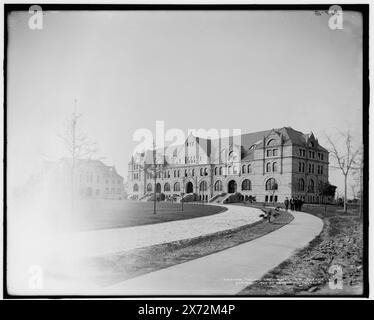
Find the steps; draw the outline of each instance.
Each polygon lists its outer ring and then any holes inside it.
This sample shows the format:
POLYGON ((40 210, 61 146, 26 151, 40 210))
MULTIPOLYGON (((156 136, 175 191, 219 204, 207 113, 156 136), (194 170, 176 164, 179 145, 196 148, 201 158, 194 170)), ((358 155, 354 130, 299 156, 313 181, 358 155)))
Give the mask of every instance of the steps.
POLYGON ((211 203, 223 203, 224 200, 229 196, 230 196, 230 194, 222 193, 220 194, 219 194, 213 197, 208 201, 211 203))

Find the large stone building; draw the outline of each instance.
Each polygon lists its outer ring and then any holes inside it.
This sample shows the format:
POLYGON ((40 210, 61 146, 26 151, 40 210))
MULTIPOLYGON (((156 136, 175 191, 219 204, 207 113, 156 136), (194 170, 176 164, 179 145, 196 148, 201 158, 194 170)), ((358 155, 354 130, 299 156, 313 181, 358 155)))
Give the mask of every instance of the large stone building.
POLYGON ((216 139, 204 139, 190 135, 183 145, 164 149, 161 162, 157 161, 156 170, 153 164, 154 151, 148 151, 134 155, 128 165, 128 195, 135 199, 140 199, 148 194, 152 194, 156 187, 156 193, 162 192, 167 196, 175 195, 179 196, 194 193, 201 199, 208 201, 222 197, 226 194, 240 193, 245 200, 255 196, 256 201, 273 202, 282 202, 287 197, 299 197, 310 203, 319 202, 318 187, 319 183, 328 181, 329 154, 327 150, 321 146, 313 133, 305 134, 288 127, 216 139))

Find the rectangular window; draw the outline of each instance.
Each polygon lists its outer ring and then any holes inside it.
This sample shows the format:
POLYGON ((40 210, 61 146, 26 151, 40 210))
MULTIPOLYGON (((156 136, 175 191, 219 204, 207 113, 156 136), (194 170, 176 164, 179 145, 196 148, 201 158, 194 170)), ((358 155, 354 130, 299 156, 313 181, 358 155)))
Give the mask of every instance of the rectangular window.
POLYGON ((271 150, 267 150, 267 157, 270 157, 271 155, 271 150))
POLYGON ((278 150, 277 149, 273 149, 273 156, 277 156, 278 154, 278 150))

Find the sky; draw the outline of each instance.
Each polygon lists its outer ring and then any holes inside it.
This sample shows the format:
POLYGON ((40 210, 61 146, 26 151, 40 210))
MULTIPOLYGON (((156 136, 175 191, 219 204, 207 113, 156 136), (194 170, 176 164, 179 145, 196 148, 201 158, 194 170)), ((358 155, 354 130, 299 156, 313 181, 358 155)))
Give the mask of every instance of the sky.
MULTIPOLYGON (((357 144, 362 142, 362 21, 360 13, 343 12, 343 29, 330 30, 327 14, 317 15, 312 11, 119 11, 45 11, 43 15, 43 30, 31 30, 28 24, 31 15, 27 12, 13 12, 8 19, 7 82, 8 167, 8 181, 11 186, 21 185, 35 172, 43 160, 60 158, 67 155, 57 134, 63 131, 64 124, 74 110, 74 99, 78 99, 77 110, 82 116, 78 126, 100 145, 100 154, 107 165, 115 165, 121 175, 126 176, 128 162, 137 143, 133 139, 134 132, 140 128, 155 129, 156 120, 164 121, 166 129, 239 128, 245 133, 289 126, 306 133, 313 132, 322 144, 327 147, 325 133, 337 138, 337 130, 351 129, 357 144)), ((330 182, 342 190, 342 179, 335 169, 330 174, 330 182)))

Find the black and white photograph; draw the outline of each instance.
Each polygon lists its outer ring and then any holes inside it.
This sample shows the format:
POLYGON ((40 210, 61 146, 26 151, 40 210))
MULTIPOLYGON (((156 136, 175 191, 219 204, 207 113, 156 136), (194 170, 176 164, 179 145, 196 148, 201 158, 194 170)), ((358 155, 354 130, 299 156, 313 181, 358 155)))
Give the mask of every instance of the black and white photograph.
MULTIPOLYGON (((289 5, 98 4, 23 4, 4 5, 4 93, 3 292, 4 298, 154 297, 309 298, 369 297, 369 219, 369 4, 289 5)), ((231 315, 235 305, 207 306, 202 312, 231 315)), ((138 314, 157 314, 157 310, 145 305, 138 314)), ((171 317, 188 310, 166 310, 164 316, 171 317)))

